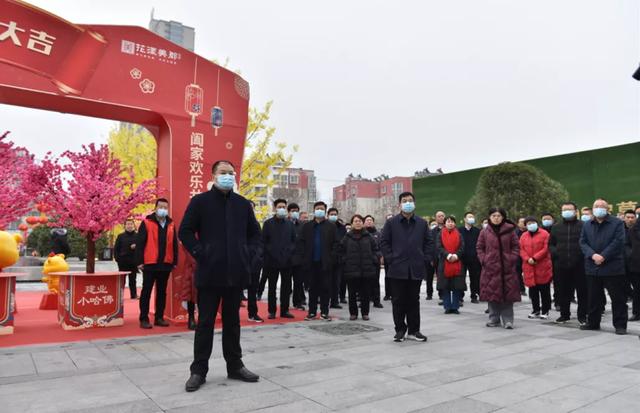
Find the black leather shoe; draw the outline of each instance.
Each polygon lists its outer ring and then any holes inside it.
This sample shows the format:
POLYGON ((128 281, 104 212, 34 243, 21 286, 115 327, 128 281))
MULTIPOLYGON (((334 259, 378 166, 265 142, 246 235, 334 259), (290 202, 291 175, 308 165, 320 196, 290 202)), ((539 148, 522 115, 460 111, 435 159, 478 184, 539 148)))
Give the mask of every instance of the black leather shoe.
POLYGON ((149 321, 147 320, 144 320, 140 321, 140 327, 143 329, 152 329, 153 327, 149 321))
POLYGON ((238 380, 246 382, 258 382, 260 377, 250 371, 245 367, 243 367, 233 372, 228 372, 228 379, 238 380))
POLYGON ((281 314, 280 317, 281 318, 294 319, 295 317, 295 316, 288 312, 281 314))
POLYGON ((191 374, 190 378, 187 381, 185 385, 185 390, 188 392, 193 392, 197 390, 206 382, 206 378, 200 375, 196 374, 191 374))
POLYGON ((618 335, 625 335, 627 334, 627 330, 624 328, 616 328, 615 330, 615 334, 618 335))
POLYGON ((154 325, 157 326, 164 327, 168 327, 171 325, 166 320, 162 319, 158 319, 154 321, 154 325))
POLYGON ((585 324, 580 326, 580 330, 600 330, 600 326, 594 326, 589 324, 585 324))

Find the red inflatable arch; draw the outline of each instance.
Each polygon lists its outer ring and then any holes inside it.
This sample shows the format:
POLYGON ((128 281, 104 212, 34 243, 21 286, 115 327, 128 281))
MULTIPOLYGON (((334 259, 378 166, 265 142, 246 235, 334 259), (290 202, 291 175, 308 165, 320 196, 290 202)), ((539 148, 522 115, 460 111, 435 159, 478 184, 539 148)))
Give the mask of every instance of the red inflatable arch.
MULTIPOLYGON (((75 24, 26 3, 15 0, 0 0, 0 103, 142 124, 155 135, 158 146, 158 180, 171 204, 171 215, 179 222, 191 196, 207 189, 212 163, 223 157, 240 166, 243 155, 247 124, 249 84, 237 75, 141 27, 75 24)), ((167 304, 168 316, 174 320, 182 318, 183 310, 172 292, 177 288, 171 284, 168 293, 173 298, 167 304)), ((64 136, 50 136, 43 132, 47 139, 64 139, 64 136)))

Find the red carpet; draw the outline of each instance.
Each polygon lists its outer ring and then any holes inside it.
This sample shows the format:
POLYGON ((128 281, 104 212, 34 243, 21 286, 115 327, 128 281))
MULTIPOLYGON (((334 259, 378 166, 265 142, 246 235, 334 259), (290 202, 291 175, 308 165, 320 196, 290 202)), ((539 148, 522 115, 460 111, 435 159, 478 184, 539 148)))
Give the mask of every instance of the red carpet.
MULTIPOLYGON (((189 331, 185 325, 172 325, 168 327, 155 327, 149 330, 140 329, 138 320, 139 308, 139 300, 125 299, 124 312, 124 325, 119 327, 101 328, 96 328, 77 331, 64 331, 57 322, 57 310, 39 310, 38 308, 43 292, 18 292, 16 294, 16 303, 19 312, 15 314, 14 327, 14 335, 0 335, 0 348, 37 344, 45 344, 103 339, 170 334, 189 331)), ((297 317, 293 319, 283 319, 267 320, 267 301, 258 302, 260 316, 265 319, 264 323, 258 324, 248 321, 246 307, 240 309, 241 326, 252 325, 281 324, 291 322, 302 321, 306 314, 304 311, 290 310, 297 317)), ((216 323, 216 330, 222 327, 219 313, 216 323)), ((153 312, 153 299, 151 306, 153 312)))

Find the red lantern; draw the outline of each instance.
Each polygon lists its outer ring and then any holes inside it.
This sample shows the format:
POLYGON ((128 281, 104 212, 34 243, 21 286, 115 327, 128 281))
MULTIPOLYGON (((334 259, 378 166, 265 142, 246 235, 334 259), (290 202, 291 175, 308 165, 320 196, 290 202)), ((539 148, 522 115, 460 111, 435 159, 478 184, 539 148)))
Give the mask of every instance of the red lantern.
POLYGON ((49 221, 48 217, 44 216, 40 216, 42 217, 39 217, 39 223, 44 224, 45 224, 49 221))
POLYGON ((38 223, 39 223, 39 217, 34 216, 30 216, 25 219, 25 221, 30 225, 34 225, 38 223))
POLYGON ((18 225, 18 229, 23 232, 28 230, 28 226, 26 224, 22 223, 18 225))

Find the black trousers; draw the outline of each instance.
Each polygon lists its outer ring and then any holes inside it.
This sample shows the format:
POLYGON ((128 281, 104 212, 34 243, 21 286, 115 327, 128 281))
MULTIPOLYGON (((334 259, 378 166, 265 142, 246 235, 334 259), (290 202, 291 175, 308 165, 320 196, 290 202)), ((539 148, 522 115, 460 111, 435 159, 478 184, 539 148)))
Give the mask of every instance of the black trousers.
POLYGON ((432 297, 433 295, 434 289, 433 284, 435 272, 435 266, 430 263, 428 263, 426 268, 427 274, 426 285, 427 297, 432 297))
POLYGON ((280 314, 284 314, 289 312, 290 298, 292 290, 292 273, 290 268, 265 268, 264 271, 266 273, 269 284, 268 291, 268 310, 269 314, 275 314, 277 310, 276 294, 278 278, 280 277, 280 314))
POLYGON ((329 313, 329 298, 331 290, 331 283, 332 279, 331 272, 323 270, 321 262, 314 262, 311 267, 308 310, 308 315, 316 315, 318 307, 318 298, 320 301, 320 308, 321 314, 328 315, 329 313))
POLYGON ((557 299, 556 304, 559 304, 561 311, 561 317, 571 318, 571 302, 574 297, 574 290, 577 294, 577 312, 578 320, 585 321, 587 317, 588 301, 586 278, 583 265, 580 264, 574 267, 567 268, 557 265, 555 266, 554 289, 557 290, 557 299))
POLYGON ((299 307, 305 305, 306 298, 305 295, 304 287, 307 282, 304 279, 305 273, 300 266, 292 267, 293 285, 293 307, 299 307))
POLYGON ((342 279, 342 272, 343 270, 341 265, 336 265, 331 273, 330 298, 330 305, 340 305, 340 287, 342 279))
POLYGON ((536 313, 548 314, 550 310, 551 306, 551 283, 546 283, 548 284, 537 285, 533 287, 529 287, 529 296, 531 300, 533 308, 533 312, 536 313), (542 300, 542 306, 540 305, 542 300))
POLYGON ((215 319, 222 300, 222 342, 223 356, 226 362, 228 372, 233 372, 243 367, 242 358, 242 352, 240 344, 240 322, 239 313, 242 291, 241 287, 210 287, 198 289, 198 322, 194 339, 194 360, 190 368, 192 374, 198 374, 206 378, 209 368, 209 361, 212 351, 215 319))
POLYGON ((520 289, 521 292, 525 292, 526 290, 524 282, 522 264, 522 259, 518 256, 516 263, 516 269, 517 275, 519 279, 520 289))
POLYGON ((155 319, 158 320, 163 319, 166 302, 166 294, 167 284, 170 273, 170 271, 153 271, 143 270, 143 285, 140 300, 140 312, 139 321, 149 321, 149 308, 151 295, 154 284, 156 285, 155 308, 155 319))
POLYGON ((345 301, 347 293, 347 280, 342 276, 340 281, 340 285, 339 296, 341 302, 344 301, 345 301))
POLYGON ((586 275, 589 300, 588 323, 593 326, 599 326, 601 321, 602 297, 604 289, 608 291, 611 301, 613 324, 615 328, 621 328, 626 329, 628 318, 628 312, 626 290, 627 279, 625 275, 607 276, 600 276, 586 275))
POLYGON ((137 287, 136 285, 138 268, 134 265, 129 265, 118 263, 118 270, 123 272, 128 271, 129 272, 128 277, 128 284, 130 291, 130 298, 137 298, 137 287))
POLYGON ((350 315, 358 315, 358 297, 360 300, 360 307, 362 316, 369 314, 370 306, 370 292, 371 280, 367 278, 355 278, 347 281, 349 293, 348 295, 349 311, 350 315))
POLYGON ((414 334, 420 331, 420 308, 419 297, 421 284, 422 280, 398 279, 389 279, 393 293, 392 304, 392 309, 395 327, 395 332, 408 332, 408 334, 414 334))
MULTIPOLYGON (((378 266, 376 270, 376 274, 374 278, 370 280, 370 300, 375 304, 380 303, 381 299, 380 281, 381 268, 378 266)), ((351 295, 351 293, 348 294, 351 295)))
POLYGON ((633 288, 632 297, 632 311, 633 315, 640 315, 640 273, 636 272, 631 272, 628 274, 628 278, 633 288))
POLYGON ((257 295, 262 296, 264 292, 266 284, 268 280, 267 274, 263 269, 262 273, 260 277, 257 290, 257 295))
POLYGON ((480 283, 481 265, 478 260, 472 260, 466 264, 469 275, 470 285, 470 295, 472 299, 477 299, 479 295, 480 287, 480 283))
POLYGON ((253 317, 258 315, 257 298, 257 291, 259 284, 260 275, 260 271, 251 274, 251 282, 247 289, 247 295, 248 293, 247 300, 248 301, 247 308, 249 317, 253 317))

